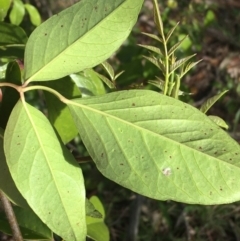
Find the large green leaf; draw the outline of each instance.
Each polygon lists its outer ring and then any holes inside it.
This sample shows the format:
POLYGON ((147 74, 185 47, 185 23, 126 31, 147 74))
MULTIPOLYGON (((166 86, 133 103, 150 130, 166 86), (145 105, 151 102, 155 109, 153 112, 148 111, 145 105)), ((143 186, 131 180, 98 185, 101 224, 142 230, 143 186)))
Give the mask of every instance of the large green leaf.
POLYGON ((33 210, 51 230, 67 241, 78 241, 85 240, 86 233, 85 214, 85 190, 81 171, 70 152, 59 142, 53 129, 47 119, 42 113, 26 103, 19 101, 12 112, 4 134, 4 149, 8 166, 15 183, 17 187, 28 203, 33 210))
MULTIPOLYGON (((42 222, 36 215, 32 210, 20 208, 21 207, 13 207, 13 210, 17 220, 20 229, 24 239, 31 240, 52 240, 52 233, 50 229, 44 224, 42 222)), ((0 230, 5 233, 11 235, 12 233, 10 226, 8 222, 8 221, 3 213, 0 213, 0 230)))
POLYGON ((3 135, 4 133, 2 129, 0 127, 0 188, 12 202, 20 206, 25 208, 29 208, 29 207, 26 201, 22 196, 18 190, 12 178, 7 165, 5 155, 3 149, 3 135))
POLYGON ((41 81, 60 78, 69 74, 78 72, 84 69, 93 67, 107 59, 114 51, 116 51, 127 37, 136 21, 143 2, 143 0, 82 0, 69 8, 52 17, 42 24, 34 31, 30 37, 26 47, 25 58, 25 80, 29 81, 41 81))
MULTIPOLYGON (((48 119, 50 120, 51 124, 53 124, 59 135, 64 144, 72 140, 78 133, 69 110, 65 104, 59 101, 59 99, 51 93, 47 92, 44 93, 48 109, 48 119)), ((75 83, 73 82, 69 76, 68 76, 56 81, 48 81, 43 84, 44 85, 53 89, 57 91, 65 97, 69 99, 78 98, 76 97, 81 97, 81 93, 79 89, 75 83)))
POLYGON ((68 103, 82 139, 98 168, 105 176, 121 185, 141 194, 155 199, 164 200, 170 199, 186 203, 213 204, 227 203, 240 200, 240 193, 239 189, 240 183, 240 149, 238 144, 206 116, 195 108, 177 100, 151 91, 143 90, 134 90, 113 93, 102 96, 76 100, 68 103))

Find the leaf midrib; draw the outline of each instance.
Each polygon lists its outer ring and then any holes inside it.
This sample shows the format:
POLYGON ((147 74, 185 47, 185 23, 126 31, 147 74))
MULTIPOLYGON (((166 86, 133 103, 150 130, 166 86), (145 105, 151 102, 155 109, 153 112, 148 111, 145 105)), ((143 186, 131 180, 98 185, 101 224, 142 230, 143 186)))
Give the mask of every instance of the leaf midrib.
POLYGON ((52 171, 52 169, 49 163, 47 156, 45 152, 45 149, 43 145, 40 137, 38 133, 37 129, 34 124, 34 122, 31 117, 31 115, 28 109, 27 104, 24 99, 22 102, 25 110, 29 119, 31 123, 35 133, 40 146, 43 153, 48 166, 52 177, 52 180, 54 180, 54 184, 58 192, 58 194, 60 198, 62 204, 64 208, 66 216, 67 216, 69 225, 71 226, 72 231, 74 234, 75 240, 77 240, 77 238, 73 229, 72 230, 72 226, 66 211, 65 209, 65 205, 63 201, 62 196, 60 194, 59 188, 56 181, 52 171))
POLYGON ((222 162, 223 162, 234 167, 235 168, 239 168, 239 167, 227 162, 205 153, 195 149, 176 141, 159 134, 156 133, 152 131, 139 126, 132 123, 124 120, 120 118, 113 115, 111 115, 100 110, 97 110, 93 108, 83 104, 81 104, 76 101, 67 100, 66 103, 68 105, 74 105, 83 109, 86 109, 97 113, 106 117, 112 118, 116 120, 126 124, 140 130, 141 131, 143 131, 151 133, 153 135, 155 135, 164 140, 168 140, 166 141, 171 142, 175 145, 179 145, 183 147, 194 151, 194 153, 200 154, 204 156, 210 157, 216 161, 221 163, 222 162))

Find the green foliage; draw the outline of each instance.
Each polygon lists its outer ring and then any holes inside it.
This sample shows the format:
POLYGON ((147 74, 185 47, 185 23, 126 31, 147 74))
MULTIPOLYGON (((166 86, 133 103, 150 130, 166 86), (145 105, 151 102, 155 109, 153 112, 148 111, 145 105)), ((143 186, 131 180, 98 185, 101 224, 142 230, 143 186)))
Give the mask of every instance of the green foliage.
MULTIPOLYGON (((240 146, 217 125, 227 128, 217 117, 208 117, 204 114, 224 93, 212 98, 199 110, 178 100, 178 96, 184 93, 180 90, 182 77, 199 62, 188 62, 194 55, 176 59, 176 52, 186 39, 182 38, 173 45, 171 41, 178 24, 174 25, 166 34, 157 1, 154 0, 154 19, 159 36, 149 33, 144 34, 157 41, 160 47, 149 45, 140 45, 154 54, 144 57, 160 69, 159 77, 149 82, 161 90, 163 94, 147 90, 134 90, 118 91, 117 78, 124 78, 124 73, 115 74, 114 68, 105 60, 115 52, 126 39, 135 24, 144 0, 83 0, 53 16, 35 29, 28 39, 24 31, 18 26, 22 21, 26 9, 34 26, 41 22, 33 7, 18 0, 14 0, 9 17, 12 24, 0 23, 0 57, 2 62, 8 62, 7 67, 2 64, 0 86, 3 93, 0 108, 0 188, 11 202, 20 207, 14 208, 21 231, 25 234, 24 238, 35 239, 52 239, 52 231, 66 241, 82 241, 89 237, 97 241, 108 241, 110 237, 108 228, 104 222, 105 214, 103 206, 97 197, 87 199, 81 167, 76 161, 73 153, 65 145, 79 134, 84 146, 100 172, 113 181, 140 194, 159 200, 171 200, 199 204, 222 204, 240 200, 238 188, 240 146), (39 105, 34 107, 30 104, 29 92, 35 94, 34 90, 44 91, 43 107, 39 105), (102 65, 108 76, 103 75, 92 69, 98 64, 102 65), (24 65, 14 59, 22 57, 25 48, 24 65), (107 94, 103 83, 116 92, 107 94)), ((7 233, 11 233, 5 217, 0 215, 1 230, 7 233)), ((11 7, 7 5, 3 7, 2 19, 6 14, 6 9, 11 7)))

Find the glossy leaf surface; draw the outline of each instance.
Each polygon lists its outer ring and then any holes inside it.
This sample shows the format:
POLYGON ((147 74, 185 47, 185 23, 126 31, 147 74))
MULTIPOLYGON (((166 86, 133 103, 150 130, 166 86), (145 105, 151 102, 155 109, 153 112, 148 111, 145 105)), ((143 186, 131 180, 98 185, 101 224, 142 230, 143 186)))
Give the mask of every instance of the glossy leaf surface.
POLYGON ((237 188, 240 184, 240 146, 233 140, 220 128, 201 112, 191 106, 169 97, 161 95, 155 92, 143 90, 133 90, 113 93, 98 97, 81 99, 68 104, 79 130, 82 139, 99 170, 108 178, 136 192, 149 197, 161 200, 174 200, 187 203, 210 204, 228 203, 240 200, 240 192, 237 188))
POLYGON ((58 140, 55 133, 47 119, 42 113, 26 103, 19 101, 12 111, 4 136, 4 149, 8 166, 15 183, 22 194, 32 209, 51 230, 67 241, 78 241, 85 240, 86 233, 85 214, 85 192, 82 174, 72 155, 58 140))
POLYGON ((78 72, 84 69, 93 67, 107 59, 114 51, 116 51, 127 37, 136 21, 143 2, 143 0, 82 0, 69 8, 52 17, 42 24, 34 31, 30 37, 26 47, 25 58, 25 68, 26 66, 25 78, 28 82, 33 81, 42 81, 52 79, 57 79, 70 74, 78 72))

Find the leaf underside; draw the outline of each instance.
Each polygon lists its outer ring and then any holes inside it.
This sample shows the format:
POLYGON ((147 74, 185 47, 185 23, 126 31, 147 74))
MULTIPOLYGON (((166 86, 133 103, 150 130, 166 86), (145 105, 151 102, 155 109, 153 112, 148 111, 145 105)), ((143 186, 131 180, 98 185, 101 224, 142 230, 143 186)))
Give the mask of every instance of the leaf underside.
POLYGON ((71 241, 85 240, 86 233, 85 214, 85 192, 82 174, 80 169, 71 154, 65 147, 60 144, 53 129, 47 119, 42 113, 26 103, 19 101, 14 108, 12 112, 4 134, 4 149, 8 166, 15 183, 17 187, 32 209, 51 230, 61 236, 64 240, 71 241))
POLYGON ((164 200, 169 199, 186 203, 207 204, 217 204, 233 202, 240 199, 240 192, 237 188, 240 184, 240 150, 239 145, 205 115, 191 106, 169 97, 147 90, 133 90, 113 93, 98 97, 80 99, 68 104, 82 139, 98 168, 105 176, 121 185, 141 194, 155 199, 164 200))
POLYGON ((127 37, 136 21, 143 2, 143 0, 82 0, 69 8, 52 17, 42 24, 32 33, 26 46, 25 57, 25 74, 24 79, 28 81, 40 81, 57 79, 70 74, 78 72, 84 69, 93 67, 107 59, 113 52, 117 50, 127 37))

